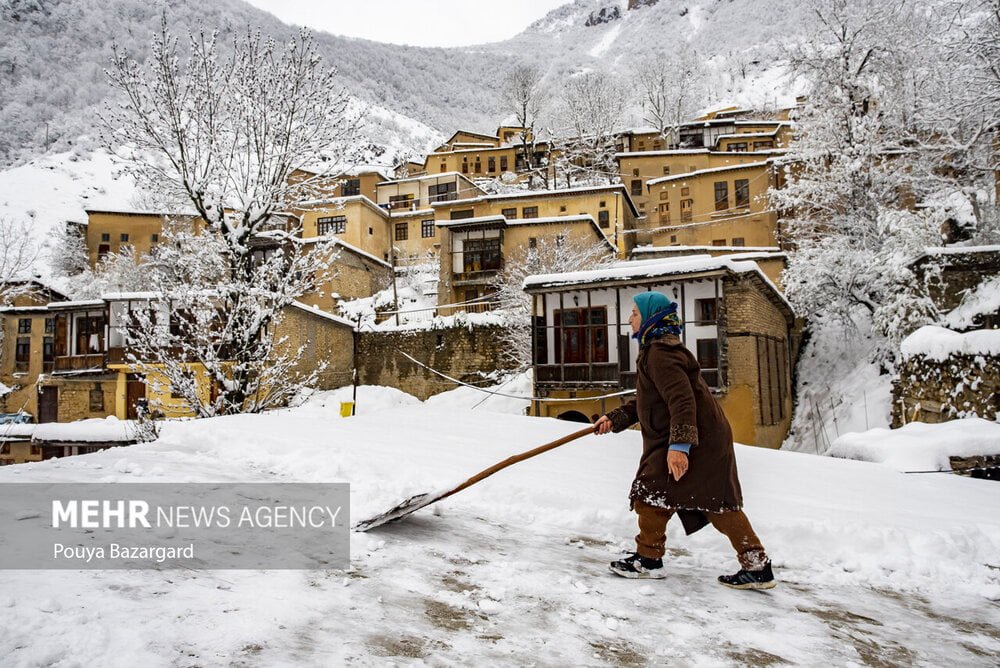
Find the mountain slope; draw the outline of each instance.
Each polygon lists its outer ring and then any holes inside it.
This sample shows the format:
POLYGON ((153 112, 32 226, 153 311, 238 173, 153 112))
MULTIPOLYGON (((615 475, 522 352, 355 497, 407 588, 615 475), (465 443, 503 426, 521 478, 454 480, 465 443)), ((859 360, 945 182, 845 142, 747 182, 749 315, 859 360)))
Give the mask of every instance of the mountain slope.
MULTIPOLYGON (((808 13, 792 0, 697 0, 690 2, 667 0, 629 10, 626 3, 604 0, 577 0, 555 10, 511 40, 482 46, 445 49, 398 46, 319 33, 316 38, 329 63, 336 65, 347 88, 360 99, 387 109, 372 131, 373 140, 423 151, 437 136, 461 127, 482 131, 492 131, 505 114, 497 105, 498 74, 514 60, 536 61, 547 73, 549 88, 554 94, 566 78, 585 69, 608 68, 628 77, 637 57, 648 55, 670 58, 681 41, 696 49, 707 62, 711 103, 733 100, 766 103, 789 99, 780 69, 772 66, 781 58, 780 44, 798 39, 808 31, 808 13), (619 17, 606 23, 593 23, 602 13, 619 17)), ((0 88, 5 91, 0 114, 0 165, 51 150, 64 150, 82 140, 92 147, 97 112, 110 94, 103 70, 114 41, 142 58, 162 15, 176 35, 190 30, 219 30, 224 44, 249 26, 259 26, 264 33, 284 40, 296 29, 239 0, 220 0, 210 3, 180 0, 165 5, 135 0, 0 0, 0 88)), ((636 100, 624 100, 625 107, 634 107, 636 100)))

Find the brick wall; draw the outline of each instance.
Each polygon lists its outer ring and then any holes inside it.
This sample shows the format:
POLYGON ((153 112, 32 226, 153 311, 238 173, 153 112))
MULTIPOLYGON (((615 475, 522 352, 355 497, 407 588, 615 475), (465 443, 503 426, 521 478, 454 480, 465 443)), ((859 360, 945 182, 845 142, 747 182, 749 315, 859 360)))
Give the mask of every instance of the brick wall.
POLYGON ((104 375, 83 379, 48 377, 39 384, 48 387, 56 387, 58 391, 58 422, 69 422, 89 418, 103 418, 116 413, 116 376, 105 374, 104 375), (101 410, 91 410, 90 393, 96 389, 100 389, 102 393, 101 410))
POLYGON ((439 329, 412 331, 364 332, 359 335, 359 367, 361 384, 392 386, 424 400, 435 394, 456 388, 455 384, 437 376, 400 355, 397 350, 405 352, 427 365, 447 375, 472 384, 482 384, 483 375, 503 368, 498 326, 458 326, 439 329))
POLYGON ((892 403, 892 427, 897 428, 913 421, 936 423, 964 417, 980 417, 993 421, 1000 410, 1000 357, 959 355, 950 357, 942 362, 930 360, 923 356, 912 357, 903 363, 899 377, 893 384, 892 403))

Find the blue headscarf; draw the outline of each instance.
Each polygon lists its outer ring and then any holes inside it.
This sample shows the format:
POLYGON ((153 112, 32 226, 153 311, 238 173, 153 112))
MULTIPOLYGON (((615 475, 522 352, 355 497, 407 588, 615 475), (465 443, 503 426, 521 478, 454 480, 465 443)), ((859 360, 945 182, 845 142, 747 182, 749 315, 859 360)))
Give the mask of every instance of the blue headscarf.
POLYGON ((677 313, 677 304, 661 293, 652 291, 638 294, 633 299, 639 311, 642 321, 639 330, 633 336, 642 346, 667 334, 679 335, 683 326, 677 313))

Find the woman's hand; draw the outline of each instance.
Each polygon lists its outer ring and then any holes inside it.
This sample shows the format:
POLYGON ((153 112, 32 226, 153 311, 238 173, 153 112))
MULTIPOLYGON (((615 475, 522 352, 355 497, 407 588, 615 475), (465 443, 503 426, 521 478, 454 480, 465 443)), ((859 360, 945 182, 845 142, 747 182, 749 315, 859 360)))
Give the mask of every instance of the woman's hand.
POLYGON ((670 450, 667 454, 667 462, 669 471, 678 482, 688 470, 688 455, 678 450, 670 450))
POLYGON ((603 435, 613 431, 613 424, 606 414, 599 418, 594 424, 594 433, 598 435, 603 435))

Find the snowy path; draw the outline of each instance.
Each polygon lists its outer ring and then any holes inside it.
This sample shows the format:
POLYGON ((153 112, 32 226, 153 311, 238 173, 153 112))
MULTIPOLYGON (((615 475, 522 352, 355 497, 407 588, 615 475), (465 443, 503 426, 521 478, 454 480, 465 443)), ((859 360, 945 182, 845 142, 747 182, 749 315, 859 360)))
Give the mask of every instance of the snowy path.
MULTIPOLYGON (((715 584, 715 575, 736 568, 725 539, 708 528, 692 537, 670 535, 669 579, 651 582, 621 580, 607 573, 605 564, 629 544, 634 525, 624 497, 640 446, 637 433, 581 440, 518 466, 400 523, 353 537, 351 571, 102 571, 0 571, 1 654, 4 665, 332 665, 345 664, 508 665, 993 665, 1000 649, 1000 484, 945 476, 905 476, 878 465, 743 448, 738 452, 750 518, 774 557, 781 586, 769 592, 736 592, 715 584)), ((402 497, 450 483, 505 457, 573 430, 567 423, 481 412, 414 406, 343 420, 314 411, 235 417, 171 425, 158 443, 84 457, 0 470, 0 481, 351 480, 353 519, 381 511, 402 497)))

